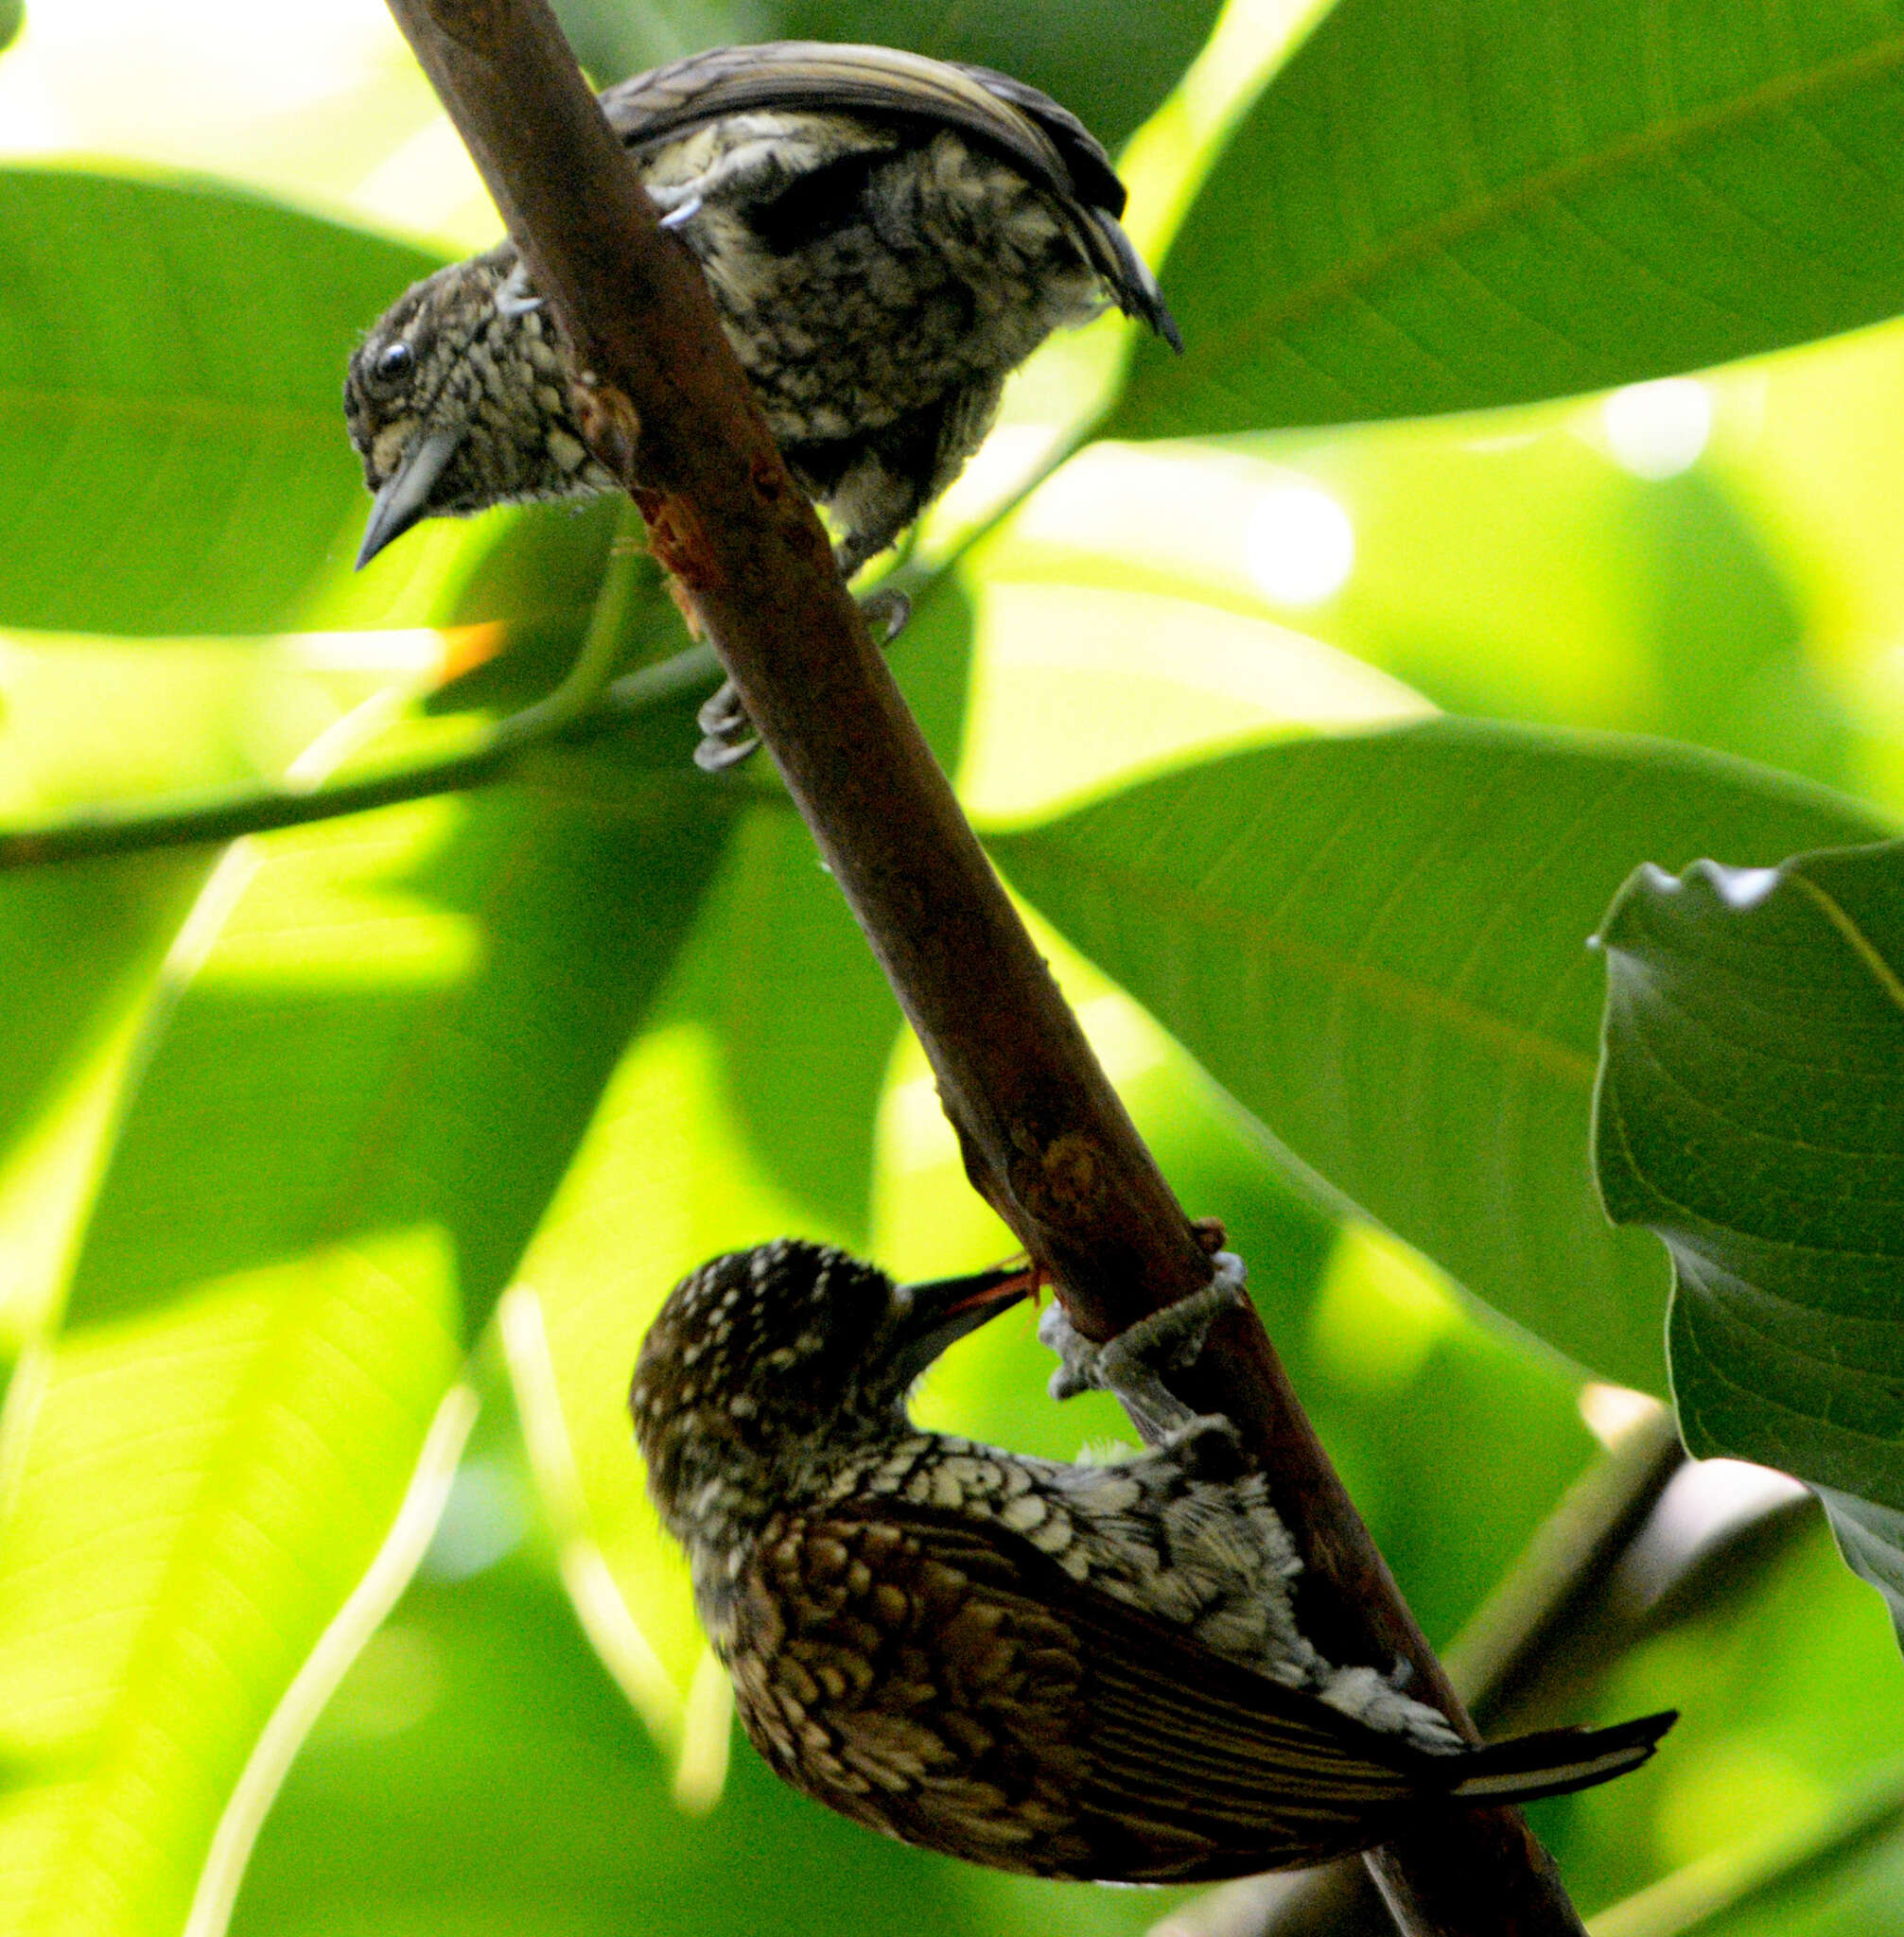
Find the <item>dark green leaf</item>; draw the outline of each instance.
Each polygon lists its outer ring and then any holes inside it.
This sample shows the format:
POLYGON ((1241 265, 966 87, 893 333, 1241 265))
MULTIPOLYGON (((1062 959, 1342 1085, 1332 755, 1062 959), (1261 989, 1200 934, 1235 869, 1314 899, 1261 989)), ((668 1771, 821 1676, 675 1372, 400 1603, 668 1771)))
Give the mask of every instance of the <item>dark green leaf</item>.
POLYGON ((1654 1252, 1605 1224, 1587 1170, 1587 1128, 1599 1004, 1598 971, 1583 944, 1636 853, 1764 855, 1876 831, 1849 802, 1747 766, 1645 742, 1583 740, 1441 720, 1401 731, 1264 748, 1178 773, 994 845, 1013 878, 1062 932, 1148 1007, 1299 1159, 1515 1322, 1601 1374, 1660 1390, 1664 1275, 1654 1252))
POLYGON ((25 0, 0 0, 0 50, 6 49, 17 37, 25 22, 25 0))
POLYGON ((361 332, 406 284, 435 267, 422 253, 230 189, 14 168, 0 179, 0 481, 8 535, 0 553, 0 625, 144 635, 262 632, 284 622, 321 570, 347 555, 363 501, 360 469, 343 428, 341 398, 344 364, 361 332))
POLYGON ((1850 1564, 1883 1590, 1904 1630, 1904 845, 1803 855, 1774 870, 1700 864, 1677 878, 1645 867, 1623 888, 1605 923, 1610 988, 1595 1142, 1598 1178, 1611 1216, 1655 1230, 1672 1256, 1675 1280, 1669 1338, 1674 1392, 1688 1447, 1785 1468, 1820 1490, 1850 1564))
POLYGON ((1110 428, 1118 435, 1175 435, 1469 410, 1614 385, 1767 350, 1873 322, 1904 308, 1904 158, 1895 135, 1904 106, 1904 9, 1895 1, 1770 10, 1727 0, 1585 0, 1563 9, 1507 0, 1342 0, 1266 92, 1206 183, 1169 259, 1163 284, 1189 347, 1180 362, 1146 343, 1110 428))
POLYGON ((470 1329, 480 1326, 586 1125, 601 1088, 685 935, 729 827, 722 799, 691 779, 648 782, 645 814, 509 790, 368 815, 279 838, 224 922, 217 947, 168 1020, 129 1113, 77 1270, 71 1316, 79 1323, 148 1308, 217 1278, 370 1230, 440 1223, 451 1232, 470 1329))
POLYGON ((1197 53, 1219 11, 1214 0, 1159 0, 1136 9, 1113 0, 1069 0, 1065 6, 1029 8, 995 0, 949 7, 924 0, 687 0, 665 10, 628 8, 622 0, 559 0, 555 9, 579 55, 600 83, 701 48, 746 40, 812 39, 891 44, 936 58, 989 65, 1045 90, 1080 117, 1113 152, 1157 106, 1197 53))

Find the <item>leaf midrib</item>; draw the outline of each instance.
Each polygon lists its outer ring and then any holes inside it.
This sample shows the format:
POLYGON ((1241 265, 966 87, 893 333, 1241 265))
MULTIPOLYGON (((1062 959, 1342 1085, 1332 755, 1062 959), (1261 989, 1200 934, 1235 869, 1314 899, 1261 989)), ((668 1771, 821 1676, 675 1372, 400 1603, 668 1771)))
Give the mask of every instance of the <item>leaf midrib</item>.
MULTIPOLYGON (((1521 1067, 1540 1069, 1586 1098, 1592 1092, 1596 1060, 1453 995, 1378 965, 1354 961, 1234 905, 1218 903, 1177 887, 1162 877, 1107 862, 1098 852, 1089 859, 1093 877, 1117 898, 1140 901, 1158 914, 1169 932, 1198 929, 1244 943, 1255 958, 1279 960, 1314 972, 1327 983, 1356 988, 1381 1006, 1413 1020, 1441 1024, 1465 1039, 1498 1052, 1521 1067)), ((1037 836, 1022 836, 1027 845, 1037 844, 1037 836)))
POLYGON ((1306 320, 1323 307, 1370 288, 1401 268, 1424 259, 1576 187, 1611 175, 1630 162, 1728 132, 1807 98, 1820 96, 1904 63, 1904 32, 1886 37, 1852 55, 1800 74, 1787 74, 1707 109, 1659 121, 1604 148, 1525 178, 1516 184, 1393 233, 1382 247, 1292 289, 1245 316, 1223 331, 1223 345, 1200 359, 1194 345, 1186 364, 1201 363, 1206 378, 1260 356, 1260 339, 1306 320))

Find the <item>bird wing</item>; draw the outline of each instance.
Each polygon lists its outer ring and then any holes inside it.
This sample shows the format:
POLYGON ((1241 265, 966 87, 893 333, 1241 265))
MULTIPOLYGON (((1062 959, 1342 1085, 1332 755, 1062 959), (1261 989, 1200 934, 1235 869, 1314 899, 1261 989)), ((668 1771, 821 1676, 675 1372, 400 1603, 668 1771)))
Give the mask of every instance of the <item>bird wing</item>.
POLYGON ((633 77, 603 93, 602 103, 611 124, 628 146, 644 147, 731 114, 753 111, 863 113, 929 120, 957 130, 1004 157, 1050 191, 1120 215, 1126 197, 1105 152, 1079 121, 1039 91, 987 70, 940 61, 901 50, 861 44, 788 41, 713 49, 633 77))
POLYGON ((898 1836, 975 1859, 1039 1874, 1128 1881, 1202 1880, 1315 1862, 1382 1841, 1398 1807, 1451 1788, 1430 1757, 1220 1656, 1183 1632, 1080 1584, 1022 1538, 982 1521, 884 1499, 777 1519, 738 1588, 730 1659, 744 1723, 769 1760, 818 1799, 898 1836))
POLYGON ((1180 353, 1182 340, 1154 277, 1117 221, 1127 198, 1106 151, 1077 118, 1039 90, 988 68, 941 61, 902 50, 865 44, 790 41, 712 49, 631 78, 600 96, 610 124, 630 148, 643 148, 726 116, 750 111, 831 113, 923 121, 952 129, 1012 165, 1071 207, 1084 244, 1124 312, 1145 322, 1180 353))

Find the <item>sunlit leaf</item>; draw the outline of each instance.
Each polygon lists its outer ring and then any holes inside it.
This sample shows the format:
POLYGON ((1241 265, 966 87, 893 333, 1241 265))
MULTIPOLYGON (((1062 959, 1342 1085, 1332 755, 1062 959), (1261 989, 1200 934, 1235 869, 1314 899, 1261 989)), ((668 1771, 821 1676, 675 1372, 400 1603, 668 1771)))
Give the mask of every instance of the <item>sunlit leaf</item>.
POLYGON ((1609 1003, 1595 1141, 1598 1178, 1611 1216, 1652 1228, 1669 1250, 1675 1270, 1669 1343, 1674 1396, 1689 1448, 1776 1465, 1814 1484, 1826 1504, 1848 1562, 1884 1593, 1904 1631, 1904 846, 1893 845, 1803 856, 1773 871, 1701 864, 1678 878, 1648 866, 1628 882, 1606 919, 1609 1003))
POLYGON ((123 1005, 151 975, 211 864, 207 856, 188 852, 122 859, 0 876, 0 963, 4 963, 6 1001, 0 1003, 0 1149, 29 1125, 123 1005), (84 950, 73 947, 77 935, 90 937, 84 950))
POLYGON ((0 497, 8 506, 7 544, 0 548, 0 624, 137 635, 257 632, 286 621, 322 568, 344 555, 364 490, 341 416, 342 367, 362 331, 404 286, 435 265, 420 252, 226 188, 11 167, 0 176, 0 497))
POLYGON ((1516 1323, 1600 1373, 1658 1391, 1665 1271, 1655 1252, 1605 1224, 1587 1170, 1587 1133, 1599 1003, 1599 969, 1584 946, 1612 890, 1638 855, 1723 852, 1773 859, 1794 848, 1877 831, 1849 802, 1743 766, 1649 742, 1579 741, 1460 722, 1435 722, 1389 733, 1266 748, 1177 773, 994 845, 1012 878, 1069 939, 1132 992, 1300 1160, 1516 1323))
POLYGON ((404 808, 280 837, 229 862, 198 915, 210 949, 157 1030, 76 1269, 68 1332, 44 1405, 10 1416, 26 1478, 0 1595, 18 1629, 19 1712, 30 1718, 33 1789, 16 1824, 35 1930, 176 1931, 233 1780, 300 1662, 390 1520, 457 1352, 505 1283, 593 1112, 605 1078, 668 968, 727 832, 721 802, 674 779, 609 810, 515 790, 404 808), (136 1409, 65 1373, 100 1357, 120 1381, 143 1379, 136 1409), (163 1812, 129 1802, 142 1788, 167 1797, 163 1812), (110 1648, 86 1611, 110 1611, 110 1648))
POLYGON ((725 837, 727 817, 702 792, 655 782, 646 814, 597 811, 514 789, 397 809, 277 837, 226 881, 237 889, 205 963, 167 1021, 129 1114, 75 1280, 71 1317, 80 1324, 168 1300, 196 1284, 364 1230, 441 1220, 453 1231, 468 1326, 480 1327, 573 1149, 617 1056, 673 959, 725 837))
POLYGON ((436 1232, 384 1229, 296 1260, 232 1273, 161 1312, 89 1328, 66 1340, 10 1421, 16 1434, 31 1420, 7 1505, 0 1594, 0 1924, 25 1937, 167 1937, 183 1928, 212 1840, 268 1719, 384 1540, 458 1359, 454 1263, 436 1232))
POLYGON ((1627 383, 1852 328, 1904 308, 1904 270, 1894 243, 1904 210, 1904 176, 1893 132, 1903 97, 1904 12, 1892 1, 1774 11, 1716 0, 1591 0, 1561 10, 1503 0, 1342 0, 1266 90, 1207 181, 1171 253, 1162 282, 1189 346, 1181 361, 1146 343, 1110 428, 1124 435, 1185 434, 1467 410, 1627 383))

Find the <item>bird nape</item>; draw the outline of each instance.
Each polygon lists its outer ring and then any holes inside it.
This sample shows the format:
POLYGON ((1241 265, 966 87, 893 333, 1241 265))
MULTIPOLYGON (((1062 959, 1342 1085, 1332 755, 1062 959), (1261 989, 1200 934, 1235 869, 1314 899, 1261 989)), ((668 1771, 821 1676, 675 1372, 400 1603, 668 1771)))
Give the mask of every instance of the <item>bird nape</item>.
MULTIPOLYGON (((1169 309, 1118 221, 1126 196, 1105 151, 1077 119, 1038 90, 991 71, 874 46, 794 42, 715 49, 631 79, 603 93, 601 103, 664 219, 703 268, 717 311, 796 483, 832 517, 845 577, 886 549, 956 477, 995 419, 1004 380, 1056 327, 1086 322, 1112 304, 1181 348, 1169 309)), ((584 497, 617 482, 588 451, 572 411, 553 325, 509 243, 416 283, 373 326, 348 366, 344 413, 376 501, 358 560, 359 567, 421 519, 504 503, 584 497)))
POLYGON ((1558 1729, 1476 1750, 1388 1674, 1328 1663, 1299 1628, 1292 1587, 1301 1563, 1227 1418, 1196 1414, 1171 1390, 1170 1374, 1194 1360, 1215 1316, 1243 1295, 1241 1261, 1221 1253, 1214 1283, 1100 1349, 1083 1341, 1053 1305, 1039 1334, 1060 1355, 1055 1396, 1098 1386, 1123 1400, 1149 1450, 1122 1463, 1064 1465, 916 1429, 904 1411, 909 1387, 944 1348, 1026 1296, 1034 1280, 1024 1268, 910 1286, 831 1248, 786 1240, 715 1259, 675 1286, 642 1344, 629 1401, 655 1502, 690 1558, 697 1604, 755 1746, 788 1782, 840 1812, 903 1841, 1007 1870, 1057 1877, 1149 1883, 1197 1881, 1313 1864, 1381 1843, 1424 1810, 1527 1800, 1592 1786, 1643 1764, 1674 1718, 1666 1713, 1595 1731, 1558 1729))

